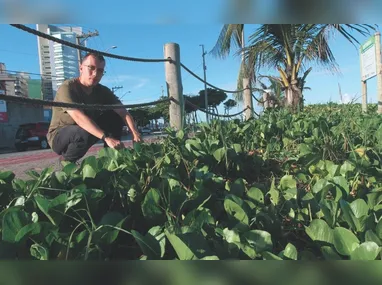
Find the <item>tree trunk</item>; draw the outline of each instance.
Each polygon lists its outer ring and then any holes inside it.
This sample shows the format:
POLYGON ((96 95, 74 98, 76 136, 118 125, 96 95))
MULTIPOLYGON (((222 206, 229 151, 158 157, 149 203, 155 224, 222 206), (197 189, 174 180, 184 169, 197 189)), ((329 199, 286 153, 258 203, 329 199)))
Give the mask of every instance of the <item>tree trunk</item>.
POLYGON ((302 92, 299 87, 295 84, 292 84, 293 96, 293 109, 299 111, 303 111, 301 110, 302 96, 302 92))
POLYGON ((264 92, 263 95, 263 99, 264 103, 263 101, 263 107, 265 111, 269 106, 269 97, 267 92, 264 92))
POLYGON ((291 87, 287 87, 287 89, 285 91, 286 102, 285 102, 287 107, 292 107, 293 105, 293 91, 291 87))
POLYGON ((286 98, 286 106, 292 109, 293 112, 300 110, 302 98, 302 93, 300 89, 295 85, 292 85, 285 90, 286 98))

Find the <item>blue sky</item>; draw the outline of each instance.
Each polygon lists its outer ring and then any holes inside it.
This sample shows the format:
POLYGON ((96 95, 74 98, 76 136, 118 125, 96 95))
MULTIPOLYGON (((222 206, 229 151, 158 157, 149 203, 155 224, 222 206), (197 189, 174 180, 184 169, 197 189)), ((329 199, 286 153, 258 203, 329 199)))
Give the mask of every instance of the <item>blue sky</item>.
MULTIPOLYGON (((114 45, 118 48, 109 51, 116 54, 127 56, 145 58, 163 58, 163 47, 165 43, 174 42, 180 44, 181 62, 201 77, 203 77, 202 58, 202 50, 200 44, 204 44, 205 49, 208 53, 215 44, 222 26, 218 23, 184 23, 170 23, 160 23, 160 16, 153 22, 144 24, 136 21, 129 23, 95 23, 75 24, 83 27, 85 32, 98 30, 99 36, 89 39, 88 47, 100 50, 105 50, 114 45)), ((340 84, 343 95, 353 99, 361 96, 360 70, 358 49, 337 34, 331 40, 333 53, 341 70, 342 74, 334 75, 314 66, 312 72, 308 75, 306 86, 310 87, 312 91, 305 91, 305 98, 308 104, 317 103, 324 103, 330 101, 339 102, 338 84, 340 84)), ((115 93, 119 96, 126 94, 123 98, 124 104, 132 104, 152 101, 158 99, 161 94, 161 87, 165 88, 165 82, 164 63, 149 63, 124 61, 108 58, 106 66, 107 73, 100 82, 110 87, 117 86, 124 86, 115 93)), ((4 62, 9 70, 23 71, 35 73, 39 73, 37 46, 37 37, 6 24, 0 24, 0 34, 7 44, 0 46, 0 62, 4 62)), ((206 57, 207 73, 207 81, 214 85, 224 89, 234 90, 241 59, 233 54, 225 60, 217 59, 207 53, 206 57)), ((204 84, 182 69, 183 88, 184 94, 197 94, 199 90, 204 89, 204 84)), ((374 78, 368 81, 368 101, 376 103, 376 80, 374 78)), ((248 25, 246 32, 246 37, 254 30, 255 25, 248 25)), ((358 37, 363 43, 368 38, 358 37)), ((195 16, 195 12, 191 8, 190 13, 195 16)), ((163 13, 161 19, 168 18, 163 13)), ((36 25, 28 25, 34 29, 36 25)), ((275 73, 269 69, 269 73, 275 73)), ((263 74, 268 72, 264 69, 263 74)))

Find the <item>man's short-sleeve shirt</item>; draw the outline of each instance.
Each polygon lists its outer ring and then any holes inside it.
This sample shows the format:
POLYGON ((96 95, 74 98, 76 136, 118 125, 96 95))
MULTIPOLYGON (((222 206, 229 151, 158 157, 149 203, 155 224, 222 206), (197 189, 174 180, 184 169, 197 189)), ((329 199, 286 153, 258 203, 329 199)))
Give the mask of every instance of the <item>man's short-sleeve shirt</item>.
MULTIPOLYGON (((103 104, 107 105, 118 104, 122 104, 120 101, 110 89, 103 85, 99 84, 94 87, 91 94, 87 94, 84 92, 78 79, 79 78, 66 80, 59 88, 53 101, 69 103, 78 103, 87 105, 92 104, 103 104)), ((52 107, 52 118, 47 136, 48 141, 51 146, 55 135, 60 128, 70 125, 75 125, 76 123, 66 111, 75 108, 57 107, 52 107)), ((101 113, 101 110, 83 110, 84 113, 94 121, 101 113)))

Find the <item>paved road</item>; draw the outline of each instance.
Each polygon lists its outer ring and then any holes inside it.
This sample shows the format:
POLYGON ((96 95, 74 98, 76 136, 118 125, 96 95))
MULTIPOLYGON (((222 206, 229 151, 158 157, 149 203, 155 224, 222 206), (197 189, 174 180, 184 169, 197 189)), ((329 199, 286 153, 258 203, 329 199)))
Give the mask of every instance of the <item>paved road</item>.
MULTIPOLYGON (((0 154, 0 171, 10 171, 14 172, 17 178, 24 179, 28 179, 29 177, 26 173, 27 171, 32 170, 39 172, 48 167, 52 167, 57 170, 58 164, 58 155, 54 153, 50 148, 46 150, 34 150, 22 152, 16 152, 0 154)), ((91 147, 85 157, 92 155, 96 155, 103 146, 102 142, 91 147)), ((160 137, 160 135, 144 135, 143 138, 145 142, 152 142, 157 141, 160 137)), ((131 137, 125 135, 122 139, 126 147, 132 147, 132 142, 131 137)))

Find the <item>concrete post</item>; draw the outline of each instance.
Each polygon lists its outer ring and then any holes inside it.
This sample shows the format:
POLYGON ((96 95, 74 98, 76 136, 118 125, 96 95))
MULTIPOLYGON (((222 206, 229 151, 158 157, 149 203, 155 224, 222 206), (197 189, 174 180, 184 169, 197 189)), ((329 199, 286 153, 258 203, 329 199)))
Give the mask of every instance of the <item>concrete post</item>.
POLYGON ((168 96, 174 98, 177 102, 171 101, 170 104, 169 110, 170 118, 170 126, 176 130, 182 130, 184 125, 184 109, 183 90, 181 78, 180 53, 180 48, 178 44, 174 43, 168 43, 164 45, 164 59, 171 58, 174 62, 165 62, 165 76, 166 80, 167 92, 168 96))
POLYGON ((366 113, 367 111, 367 82, 362 80, 361 79, 362 87, 362 112, 366 113))
MULTIPOLYGON (((245 120, 248 120, 253 117, 253 107, 252 94, 250 89, 245 89, 243 92, 244 109, 245 108, 249 107, 248 108, 244 113, 245 115, 245 120)), ((243 78, 243 88, 251 87, 250 86, 249 79, 247 78, 243 78)))
POLYGON ((377 91, 378 109, 378 114, 382 114, 382 68, 381 49, 381 35, 378 31, 375 35, 376 58, 377 76, 377 91))

